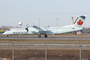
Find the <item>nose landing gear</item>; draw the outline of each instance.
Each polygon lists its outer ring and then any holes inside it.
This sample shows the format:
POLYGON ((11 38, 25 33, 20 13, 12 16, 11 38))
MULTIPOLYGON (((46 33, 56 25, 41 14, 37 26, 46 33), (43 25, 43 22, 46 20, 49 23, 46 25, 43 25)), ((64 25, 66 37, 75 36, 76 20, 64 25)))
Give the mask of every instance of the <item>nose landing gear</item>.
POLYGON ((9 35, 6 36, 9 37, 9 35))

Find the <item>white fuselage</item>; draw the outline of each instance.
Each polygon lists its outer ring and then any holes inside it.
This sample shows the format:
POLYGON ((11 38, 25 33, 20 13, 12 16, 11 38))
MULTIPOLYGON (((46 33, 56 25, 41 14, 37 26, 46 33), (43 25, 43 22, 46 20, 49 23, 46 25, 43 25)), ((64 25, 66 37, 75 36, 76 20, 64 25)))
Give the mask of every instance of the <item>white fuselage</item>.
POLYGON ((4 35, 27 35, 27 34, 31 34, 32 35, 32 34, 36 34, 37 35, 37 34, 41 34, 41 35, 47 34, 47 35, 50 35, 50 34, 63 34, 63 33, 73 32, 73 31, 82 30, 82 28, 78 28, 73 25, 69 25, 69 26, 63 26, 63 27, 40 27, 42 30, 38 30, 32 27, 30 27, 28 28, 29 31, 27 32, 27 30, 25 30, 25 28, 13 28, 13 29, 10 29, 10 31, 6 31, 5 33, 3 33, 4 35), (43 30, 43 31, 42 31, 43 30))
POLYGON ((8 35, 26 35, 30 34, 28 35, 33 34, 34 36, 34 34, 39 36, 37 37, 41 37, 41 35, 46 35, 43 37, 47 37, 47 35, 54 34, 61 34, 75 31, 82 30, 83 29, 82 26, 83 23, 86 17, 87 16, 81 16, 83 15, 79 16, 78 16, 73 25, 69 25, 61 27, 41 27, 35 26, 24 28, 20 28, 10 29, 10 31, 7 31, 2 34, 7 35, 8 38, 8 35))

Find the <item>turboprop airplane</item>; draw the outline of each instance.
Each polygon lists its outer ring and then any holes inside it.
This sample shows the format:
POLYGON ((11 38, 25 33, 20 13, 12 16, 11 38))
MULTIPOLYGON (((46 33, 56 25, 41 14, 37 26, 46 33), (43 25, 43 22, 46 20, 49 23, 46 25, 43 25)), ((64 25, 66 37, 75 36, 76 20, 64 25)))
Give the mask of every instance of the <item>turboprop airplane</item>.
POLYGON ((5 36, 6 34, 8 38, 10 34, 11 35, 32 35, 30 34, 35 35, 33 34, 38 35, 38 37, 41 37, 41 35, 44 35, 44 37, 48 37, 46 36, 49 35, 54 34, 52 35, 57 34, 61 34, 65 33, 72 32, 84 29, 82 27, 82 25, 83 23, 86 17, 87 16, 78 16, 75 22, 74 23, 74 24, 60 27, 41 27, 35 26, 24 28, 25 29, 21 28, 11 29, 10 30, 3 33, 5 36))

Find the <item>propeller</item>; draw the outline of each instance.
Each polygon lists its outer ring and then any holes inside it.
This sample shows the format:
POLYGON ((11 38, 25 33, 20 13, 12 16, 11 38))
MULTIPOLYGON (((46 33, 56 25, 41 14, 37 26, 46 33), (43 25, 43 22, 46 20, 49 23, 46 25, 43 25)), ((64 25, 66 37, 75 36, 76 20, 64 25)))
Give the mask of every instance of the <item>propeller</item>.
POLYGON ((27 30, 28 33, 29 29, 28 31, 28 25, 27 23, 25 30, 27 30))

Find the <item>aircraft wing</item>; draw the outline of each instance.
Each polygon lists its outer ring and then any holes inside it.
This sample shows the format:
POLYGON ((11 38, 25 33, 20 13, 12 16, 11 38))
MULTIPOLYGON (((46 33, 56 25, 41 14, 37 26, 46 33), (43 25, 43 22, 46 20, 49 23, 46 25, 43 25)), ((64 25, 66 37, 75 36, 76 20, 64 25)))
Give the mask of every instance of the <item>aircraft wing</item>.
POLYGON ((41 28, 36 26, 31 26, 34 28, 38 30, 39 32, 39 34, 45 34, 47 32, 45 31, 41 28))
POLYGON ((38 30, 39 31, 45 31, 41 28, 36 26, 31 26, 34 28, 38 30))

